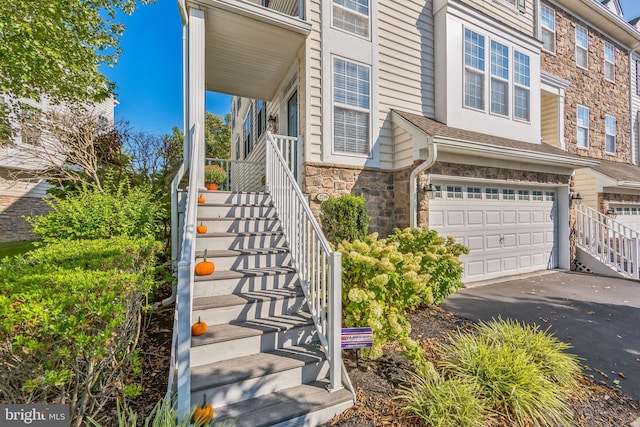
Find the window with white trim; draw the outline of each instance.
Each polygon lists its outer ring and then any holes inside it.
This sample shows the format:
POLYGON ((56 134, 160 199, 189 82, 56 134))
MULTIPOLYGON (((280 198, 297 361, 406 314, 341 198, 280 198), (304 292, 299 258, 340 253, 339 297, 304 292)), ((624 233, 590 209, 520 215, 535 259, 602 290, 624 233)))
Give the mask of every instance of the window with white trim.
POLYGON ((589 144, 589 108, 585 107, 581 105, 577 105, 577 147, 588 148, 589 144))
POLYGON ((530 200, 530 194, 528 190, 518 190, 518 200, 530 200))
POLYGON ((532 200, 535 201, 543 201, 543 191, 535 190, 533 190, 532 193, 532 200))
POLYGON ((548 191, 546 192, 545 193, 545 201, 555 201, 556 195, 556 193, 554 192, 548 191))
POLYGON ((350 33, 367 38, 369 37, 369 0, 333 0, 333 6, 332 10, 333 16, 333 26, 350 33))
POLYGON ((606 152, 611 153, 616 153, 616 119, 614 116, 606 115, 605 120, 605 148, 606 152))
POLYGON ((369 67, 346 61, 338 58, 334 58, 333 107, 333 147, 336 152, 366 155, 369 153, 370 82, 370 71, 369 67))
POLYGON ((482 199, 481 188, 475 187, 468 187, 467 190, 467 199, 482 199))
POLYGON ((556 35, 555 10, 547 5, 541 5, 541 25, 542 33, 543 49, 544 49, 550 52, 555 53, 556 40, 556 35))
POLYGON ((244 157, 248 156, 248 154, 252 151, 253 147, 253 116, 252 111, 253 110, 249 109, 247 116, 244 122, 243 130, 244 146, 244 157))
POLYGON ((515 200, 515 191, 512 189, 503 189, 502 192, 503 198, 501 199, 506 200, 515 200))
POLYGON ((447 186, 446 190, 447 192, 447 198, 463 199, 462 187, 458 186, 447 186))
POLYGON ((605 78, 611 82, 615 82, 615 48, 613 44, 609 42, 605 41, 604 46, 604 70, 605 78))
POLYGON ((492 40, 490 44, 490 49, 491 53, 490 58, 491 71, 490 104, 490 109, 491 113, 507 116, 509 113, 508 98, 509 100, 509 47, 492 40))
POLYGON ((588 29, 581 25, 577 24, 575 33, 576 43, 576 64, 581 67, 587 69, 588 67, 588 29))
POLYGON ((484 83, 485 61, 485 53, 484 36, 465 28, 464 57, 465 70, 464 99, 464 105, 468 107, 484 110, 484 83))
POLYGON ((514 116, 518 119, 529 121, 530 117, 530 60, 528 56, 517 51, 514 51, 514 116))
POLYGON ((499 200, 499 190, 495 188, 486 188, 485 193, 486 194, 485 196, 487 200, 499 200))

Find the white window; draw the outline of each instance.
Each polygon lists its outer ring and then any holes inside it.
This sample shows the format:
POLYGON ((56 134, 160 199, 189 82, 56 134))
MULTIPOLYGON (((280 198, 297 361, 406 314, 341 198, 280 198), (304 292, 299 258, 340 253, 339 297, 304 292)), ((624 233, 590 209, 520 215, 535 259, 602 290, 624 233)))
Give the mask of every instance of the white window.
POLYGON ((461 199, 463 198, 462 187, 458 186, 447 186, 446 190, 447 192, 447 198, 452 198, 461 199))
POLYGON ((333 0, 333 26, 335 27, 362 37, 369 37, 369 0, 333 0))
POLYGON ((535 201, 542 201, 543 199, 543 191, 534 190, 533 192, 532 190, 532 200, 535 201))
POLYGON ((544 49, 550 52, 555 53, 556 36, 555 29, 555 10, 547 5, 541 5, 541 21, 542 33, 543 49, 544 49))
POLYGON ((605 137, 606 141, 605 148, 606 152, 611 153, 615 153, 616 149, 616 121, 615 117, 606 114, 605 121, 605 132, 606 136, 605 137))
POLYGON ((503 189, 502 192, 503 196, 503 200, 515 200, 515 194, 514 190, 510 189, 503 189))
POLYGON ((551 192, 547 191, 546 193, 545 191, 545 200, 548 201, 555 201, 556 192, 551 192))
POLYGON ((485 53, 484 36, 465 28, 465 71, 464 104, 465 106, 484 110, 484 83, 485 61, 485 53))
POLYGON ((587 148, 589 145, 589 108, 579 105, 577 107, 577 147, 587 148))
POLYGON ((518 200, 530 200, 530 194, 528 190, 518 190, 518 200))
POLYGON ((517 51, 514 51, 514 116, 518 119, 529 121, 530 117, 530 61, 529 56, 523 54, 517 51))
POLYGON ((243 134, 244 138, 244 157, 248 156, 248 154, 252 151, 253 147, 253 116, 252 111, 253 110, 249 109, 247 116, 244 122, 243 130, 244 130, 243 134))
POLYGON ((334 120, 333 124, 334 138, 334 150, 337 152, 368 155, 370 150, 369 143, 370 90, 370 68, 335 58, 334 63, 334 80, 333 84, 334 120))
POLYGON ((442 186, 440 185, 435 185, 433 186, 434 192, 434 198, 442 198, 442 186))
POLYGON ((489 200, 498 200, 499 198, 499 193, 498 189, 494 188, 487 188, 485 192, 486 194, 486 199, 489 200))
POLYGON ((509 113, 508 98, 509 100, 509 47, 491 40, 491 86, 490 109, 492 113, 507 116, 509 113))
POLYGON ((576 30, 575 34, 576 42, 576 64, 584 69, 588 68, 588 29, 580 25, 576 25, 576 30))
POLYGON ((605 41, 604 46, 604 68, 605 78, 610 81, 615 82, 615 49, 613 44, 605 41))
POLYGON ((476 187, 468 187, 467 190, 467 199, 481 199, 482 197, 481 193, 481 189, 476 187))

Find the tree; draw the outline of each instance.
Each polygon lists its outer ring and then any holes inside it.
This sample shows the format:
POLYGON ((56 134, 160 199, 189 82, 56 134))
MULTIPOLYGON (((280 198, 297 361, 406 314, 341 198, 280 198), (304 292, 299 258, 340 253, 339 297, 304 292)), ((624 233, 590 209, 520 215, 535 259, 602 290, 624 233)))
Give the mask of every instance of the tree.
MULTIPOLYGON (((120 52, 119 41, 125 27, 116 21, 116 12, 121 11, 131 15, 138 3, 149 4, 156 0, 28 0, 4 0, 0 12, 0 92, 11 95, 14 99, 23 98, 39 100, 45 95, 54 104, 65 103, 97 102, 113 94, 114 85, 98 69, 99 64, 111 66, 116 63, 120 52)), ((9 116, 13 111, 15 103, 11 102, 0 109, 0 141, 7 141, 11 135, 9 116)))
POLYGON ((231 156, 231 138, 230 115, 228 112, 224 119, 220 116, 207 112, 205 119, 205 130, 206 152, 206 156, 214 158, 229 159, 231 156))

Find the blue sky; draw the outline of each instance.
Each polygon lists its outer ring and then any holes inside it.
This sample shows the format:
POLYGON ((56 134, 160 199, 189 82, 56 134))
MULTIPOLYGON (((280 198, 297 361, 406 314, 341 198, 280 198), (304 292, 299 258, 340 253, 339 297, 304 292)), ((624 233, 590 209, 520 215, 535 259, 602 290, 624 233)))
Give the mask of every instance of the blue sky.
MULTIPOLYGON (((176 0, 157 0, 156 5, 139 7, 132 16, 123 16, 122 21, 126 27, 125 33, 121 41, 123 52, 117 65, 104 71, 109 78, 116 83, 119 104, 116 108, 116 118, 129 121, 134 130, 159 134, 170 133, 173 126, 182 127, 182 82, 181 78, 182 66, 182 29, 176 0)), ((220 115, 226 114, 230 108, 231 96, 208 93, 206 101, 208 111, 220 115)), ((640 15, 640 0, 620 0, 626 19, 630 20, 640 15)))

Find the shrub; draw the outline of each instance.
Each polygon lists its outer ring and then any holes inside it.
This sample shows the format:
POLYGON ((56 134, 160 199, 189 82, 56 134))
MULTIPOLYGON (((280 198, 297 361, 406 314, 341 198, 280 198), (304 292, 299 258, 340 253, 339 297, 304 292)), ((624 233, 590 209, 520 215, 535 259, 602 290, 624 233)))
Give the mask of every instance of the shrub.
POLYGON ((45 244, 63 240, 92 239, 105 239, 115 236, 128 236, 144 238, 154 238, 160 231, 160 223, 165 214, 164 210, 158 202, 148 186, 131 187, 127 182, 123 182, 113 189, 102 192, 96 189, 90 189, 85 186, 76 193, 63 198, 59 197, 47 201, 53 210, 46 215, 26 218, 33 226, 33 233, 40 235, 45 244))
MULTIPOLYGON (((460 333, 451 337, 450 342, 440 348, 442 375, 448 380, 453 379, 473 383, 477 386, 479 396, 485 399, 491 410, 499 413, 519 425, 548 426, 572 426, 572 414, 566 401, 568 392, 565 386, 557 382, 557 376, 542 366, 547 359, 554 360, 563 359, 563 346, 554 345, 554 339, 534 328, 522 328, 512 322, 505 322, 501 320, 479 325, 476 331, 460 333), (544 341, 549 341, 544 345, 539 344, 544 341)), ((569 372, 574 373, 579 372, 579 366, 575 357, 569 356, 563 360, 569 372)))
POLYGON ((447 379, 436 373, 423 377, 415 377, 415 383, 412 388, 403 388, 398 398, 406 402, 404 411, 414 413, 428 425, 442 427, 474 427, 487 426, 489 419, 489 408, 486 400, 481 397, 477 383, 459 378, 451 378, 447 379))
POLYGON ((218 185, 222 185, 226 180, 227 175, 225 170, 221 166, 217 165, 206 165, 204 168, 204 179, 206 184, 212 184, 214 183, 218 185))
POLYGON ((366 238, 371 217, 367 215, 366 202, 365 197, 346 194, 339 197, 333 197, 321 203, 320 222, 324 233, 329 242, 336 246, 340 243, 345 240, 349 242, 366 238))
POLYGON ((55 403, 69 403, 74 426, 80 425, 85 415, 95 415, 108 402, 137 388, 129 379, 139 366, 135 349, 140 331, 141 311, 150 292, 154 289, 153 274, 154 255, 160 248, 153 240, 119 237, 106 240, 62 242, 48 245, 11 260, 5 257, 0 266, 0 368, 4 373, 0 378, 0 399, 16 403, 46 402, 55 403))

